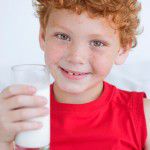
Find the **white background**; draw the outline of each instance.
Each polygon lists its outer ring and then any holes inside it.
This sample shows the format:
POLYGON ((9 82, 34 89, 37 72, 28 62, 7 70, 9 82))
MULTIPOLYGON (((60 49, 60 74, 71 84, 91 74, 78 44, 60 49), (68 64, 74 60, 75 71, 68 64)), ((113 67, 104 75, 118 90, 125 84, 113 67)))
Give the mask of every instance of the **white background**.
MULTIPOLYGON (((39 23, 37 18, 35 17, 34 12, 32 5, 32 0, 11 0, 3 1, 5 0, 0 0, 0 90, 10 84, 11 76, 10 67, 13 65, 34 63, 43 64, 44 62, 43 52, 40 49, 38 40, 39 28, 39 23)), ((141 28, 144 27, 144 32, 139 36, 138 41, 138 46, 134 49, 132 51, 125 64, 119 67, 114 67, 111 73, 108 77, 108 81, 112 82, 121 88, 129 89, 134 90, 145 90, 149 96, 150 86, 150 56, 150 47, 149 49, 150 41, 150 20, 149 16, 150 12, 149 5, 150 7, 150 1, 146 0, 142 0, 142 7, 143 7, 141 15, 141 28)))

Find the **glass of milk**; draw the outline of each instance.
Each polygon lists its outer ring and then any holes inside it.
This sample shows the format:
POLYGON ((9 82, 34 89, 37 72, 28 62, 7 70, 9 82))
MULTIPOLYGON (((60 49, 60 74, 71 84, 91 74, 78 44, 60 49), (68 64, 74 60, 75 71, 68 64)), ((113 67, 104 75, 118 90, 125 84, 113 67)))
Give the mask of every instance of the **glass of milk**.
MULTIPOLYGON (((19 65, 13 66, 11 67, 13 78, 13 83, 16 84, 24 84, 34 86, 37 90, 38 91, 34 94, 37 95, 43 96, 47 98, 48 102, 46 106, 47 107, 50 109, 50 72, 47 66, 38 64, 25 64, 23 65, 19 65)), ((17 135, 15 139, 15 149, 18 150, 49 150, 50 142, 50 114, 48 115, 43 117, 39 117, 31 119, 29 120, 34 121, 42 122, 43 126, 43 127, 37 130, 28 131, 22 132, 17 135)))

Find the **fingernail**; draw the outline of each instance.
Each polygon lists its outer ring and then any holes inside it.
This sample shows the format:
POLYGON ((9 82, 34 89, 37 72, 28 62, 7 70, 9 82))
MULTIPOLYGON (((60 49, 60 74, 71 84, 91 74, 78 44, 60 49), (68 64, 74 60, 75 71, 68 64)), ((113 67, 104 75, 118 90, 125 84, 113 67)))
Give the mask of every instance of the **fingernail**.
POLYGON ((41 99, 42 103, 46 104, 48 101, 45 97, 41 97, 40 95, 40 101, 41 99))
POLYGON ((33 92, 37 91, 36 90, 36 88, 34 87, 29 87, 29 90, 33 92))
POLYGON ((46 99, 42 99, 42 101, 41 101, 43 104, 47 104, 47 100, 46 99))
POLYGON ((44 113, 49 113, 50 109, 49 111, 49 108, 44 108, 43 112, 44 110, 44 113))
POLYGON ((39 128, 43 127, 43 124, 42 123, 38 123, 34 126, 37 128, 39 128))

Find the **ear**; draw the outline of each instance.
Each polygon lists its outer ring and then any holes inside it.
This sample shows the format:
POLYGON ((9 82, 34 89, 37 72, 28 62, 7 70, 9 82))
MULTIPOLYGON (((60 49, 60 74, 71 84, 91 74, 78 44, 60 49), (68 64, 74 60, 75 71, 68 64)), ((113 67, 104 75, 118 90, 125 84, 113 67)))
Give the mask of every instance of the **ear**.
POLYGON ((116 65, 120 65, 124 63, 127 58, 129 54, 129 50, 126 50, 122 48, 119 49, 121 50, 119 50, 114 62, 116 65))
POLYGON ((114 62, 116 65, 120 65, 124 63, 127 58, 132 47, 132 40, 129 40, 131 41, 127 44, 125 45, 127 46, 121 46, 120 44, 120 48, 117 54, 116 58, 114 62))
POLYGON ((44 52, 45 48, 45 33, 42 27, 40 27, 39 36, 39 41, 41 50, 43 50, 44 52))

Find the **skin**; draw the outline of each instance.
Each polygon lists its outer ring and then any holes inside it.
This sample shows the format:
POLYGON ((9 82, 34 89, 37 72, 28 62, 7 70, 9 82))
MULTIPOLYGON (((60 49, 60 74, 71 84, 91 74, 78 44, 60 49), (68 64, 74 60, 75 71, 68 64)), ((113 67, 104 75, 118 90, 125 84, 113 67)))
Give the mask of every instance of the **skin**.
MULTIPOLYGON (((131 43, 124 48, 122 47, 119 40, 119 32, 113 29, 110 25, 111 20, 107 20, 103 18, 92 19, 88 17, 87 13, 83 13, 79 16, 66 10, 54 10, 50 15, 46 30, 45 31, 40 27, 40 45, 45 55, 45 61, 51 70, 51 72, 56 81, 54 85, 54 93, 58 102, 65 103, 71 103, 73 104, 86 103, 93 100, 98 97, 101 93, 103 88, 103 81, 110 71, 113 65, 119 65, 124 62, 128 55, 128 51, 131 47, 131 43), (60 66, 66 69, 69 69, 73 71, 88 72, 88 76, 84 79, 76 81, 67 78, 62 75, 59 68, 60 66), (56 37, 56 32, 66 33, 64 36, 58 33, 56 37)), ((6 150, 14 149, 12 144, 11 144, 15 137, 19 132, 41 128, 41 124, 34 122, 29 122, 28 119, 40 116, 44 116, 50 112, 45 108, 46 100, 40 97, 35 97, 34 94, 36 90, 27 86, 21 85, 12 85, 4 89, 0 94, 0 125, 1 129, 0 136, 0 145, 1 149, 6 150)), ((150 150, 150 100, 144 98, 144 109, 147 127, 147 137, 145 145, 145 150, 150 150)))
POLYGON ((36 91, 35 87, 31 87, 26 85, 21 85, 16 84, 9 86, 3 90, 0 94, 0 130, 0 148, 4 150, 13 150, 13 142, 17 134, 21 132, 38 129, 42 127, 42 123, 34 121, 30 121, 29 119, 42 116, 49 114, 49 109, 45 107, 47 100, 45 97, 37 96, 34 95, 36 91))
MULTIPOLYGON (((80 15, 73 13, 69 10, 61 9, 63 10, 56 10, 56 9, 51 12, 45 32, 41 27, 39 38, 41 48, 44 52, 45 56, 45 63, 48 65, 55 80, 54 89, 54 93, 57 100, 62 103, 66 103, 77 104, 86 103, 95 99, 101 94, 103 87, 103 82, 104 78, 108 75, 113 65, 118 65, 123 64, 126 59, 128 55, 128 51, 131 47, 131 43, 124 47, 121 46, 119 36, 119 31, 115 30, 111 27, 109 22, 113 25, 111 21, 104 18, 97 18, 91 19, 85 11, 80 15), (86 72, 90 73, 86 78, 81 80, 75 81, 67 78, 63 76, 59 68, 60 67, 74 71, 86 72)), ((147 137, 145 145, 145 150, 150 150, 150 100, 144 98, 144 109, 147 127, 147 137)))
POLYGON ((145 146, 144 150, 150 150, 150 100, 148 99, 144 99, 144 109, 146 122, 147 128, 147 136, 145 144, 145 146))
POLYGON ((46 64, 48 65, 55 80, 54 88, 54 92, 56 97, 58 101, 65 103, 85 103, 95 99, 99 96, 102 90, 103 86, 103 81, 110 71, 114 63, 115 64, 122 64, 129 53, 125 49, 121 47, 119 36, 119 32, 111 27, 107 19, 101 18, 93 19, 89 18, 86 12, 79 15, 75 14, 68 10, 53 10, 50 15, 45 33, 41 27, 40 32, 40 44, 43 51, 44 51, 46 64), (81 80, 75 80, 67 79, 60 71, 59 66, 73 71, 86 72, 90 74, 87 77, 81 80))

